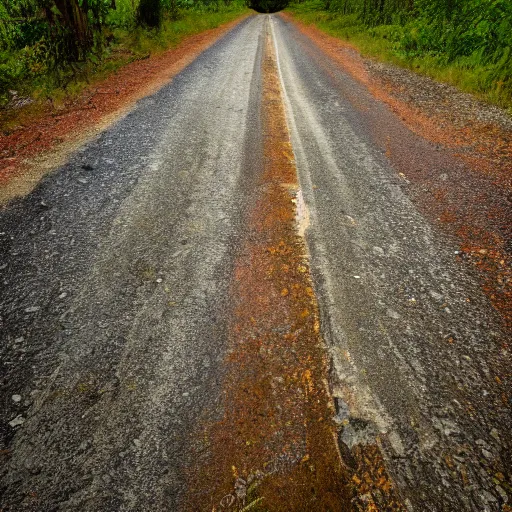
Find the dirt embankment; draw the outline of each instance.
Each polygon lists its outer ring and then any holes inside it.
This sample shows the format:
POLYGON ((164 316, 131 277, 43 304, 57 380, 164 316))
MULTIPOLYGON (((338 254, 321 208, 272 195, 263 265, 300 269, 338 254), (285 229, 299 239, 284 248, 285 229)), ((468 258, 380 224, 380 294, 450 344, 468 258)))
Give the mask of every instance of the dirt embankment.
POLYGON ((57 110, 50 103, 36 115, 26 116, 20 110, 20 117, 26 117, 15 130, 0 132, 0 205, 15 197, 29 193, 46 173, 63 163, 69 154, 122 116, 140 99, 155 92, 170 80, 220 37, 242 20, 238 19, 232 22, 187 38, 175 48, 149 58, 132 62, 104 80, 85 90, 80 96, 69 101, 57 110))
MULTIPOLYGON (((446 232, 458 238, 461 247, 455 257, 479 272, 484 290, 504 319, 505 324, 512 330, 512 118, 499 108, 488 105, 457 89, 395 66, 363 58, 356 47, 324 33, 315 27, 298 23, 290 14, 281 14, 287 21, 292 22, 346 72, 365 85, 376 99, 383 101, 409 130, 452 156, 457 165, 449 164, 444 168, 416 159, 402 147, 402 142, 378 117, 378 113, 364 112, 370 120, 375 142, 380 145, 391 163, 409 185, 410 196, 427 218, 446 232)), ((357 103, 357 97, 348 100, 357 103)))

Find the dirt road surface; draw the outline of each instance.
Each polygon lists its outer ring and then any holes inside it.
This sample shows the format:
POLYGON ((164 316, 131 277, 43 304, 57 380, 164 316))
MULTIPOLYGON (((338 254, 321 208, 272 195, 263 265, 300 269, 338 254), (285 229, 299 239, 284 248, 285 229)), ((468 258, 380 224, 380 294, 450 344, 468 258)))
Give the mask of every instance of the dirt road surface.
MULTIPOLYGON (((498 204, 507 204, 509 190, 487 173, 479 173, 450 148, 414 133, 399 115, 288 19, 278 15, 256 15, 243 20, 156 93, 139 101, 124 117, 73 153, 67 162, 46 176, 33 191, 4 205, 0 213, 1 400, 0 511, 242 511, 406 510, 423 511, 511 511, 512 460, 509 335, 503 314, 485 291, 480 274, 461 259, 461 239, 437 223, 411 175, 419 169, 448 187, 491 191, 498 204), (396 159, 384 141, 391 139, 400 152, 396 159)), ((501 210, 502 218, 484 217, 497 232, 510 224, 510 210, 501 210)))

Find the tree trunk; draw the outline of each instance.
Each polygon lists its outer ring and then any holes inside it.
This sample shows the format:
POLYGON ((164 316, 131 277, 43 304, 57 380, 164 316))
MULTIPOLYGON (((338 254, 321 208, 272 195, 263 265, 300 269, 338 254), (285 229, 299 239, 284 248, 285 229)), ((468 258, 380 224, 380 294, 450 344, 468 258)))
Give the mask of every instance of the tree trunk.
POLYGON ((74 37, 78 40, 80 45, 86 46, 89 39, 89 34, 86 10, 87 12, 87 2, 84 2, 84 8, 80 7, 77 0, 55 0, 55 4, 61 14, 61 23, 73 33, 74 37))
POLYGON ((59 61, 77 62, 83 59, 87 51, 91 48, 93 41, 87 17, 87 11, 88 5, 87 0, 84 1, 81 7, 77 0, 54 0, 53 2, 42 2, 45 14, 52 29, 55 39, 61 41, 63 45, 56 56, 59 61), (58 9, 57 14, 51 7, 52 3, 58 9))

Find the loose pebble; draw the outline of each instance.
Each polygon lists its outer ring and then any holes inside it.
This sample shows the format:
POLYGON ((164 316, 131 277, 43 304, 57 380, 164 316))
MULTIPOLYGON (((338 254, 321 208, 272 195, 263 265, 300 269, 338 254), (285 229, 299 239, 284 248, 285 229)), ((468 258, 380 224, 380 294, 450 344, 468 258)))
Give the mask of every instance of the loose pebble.
POLYGON ((391 309, 387 309, 386 313, 387 313, 388 316, 394 319, 399 319, 400 317, 399 313, 391 309))
POLYGON ((18 416, 9 422, 9 425, 14 428, 14 427, 22 425, 25 421, 25 419, 20 415, 18 415, 18 416))

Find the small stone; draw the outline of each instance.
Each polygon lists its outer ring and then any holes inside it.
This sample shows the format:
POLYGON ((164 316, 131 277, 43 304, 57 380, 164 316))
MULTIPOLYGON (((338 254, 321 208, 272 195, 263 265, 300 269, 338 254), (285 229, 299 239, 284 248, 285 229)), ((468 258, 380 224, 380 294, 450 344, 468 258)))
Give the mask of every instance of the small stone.
POLYGON ((27 313, 33 313, 39 311, 41 308, 38 306, 32 306, 25 309, 26 314, 27 313))
POLYGON ((496 488, 496 490, 501 497, 504 503, 508 503, 509 499, 507 494, 501 486, 498 485, 494 488, 496 488))
POLYGON ((493 454, 487 450, 486 449, 482 449, 482 453, 486 458, 490 460, 493 459, 493 454))
POLYGON ((376 255, 380 256, 384 256, 384 251, 381 247, 375 246, 373 248, 373 253, 376 255))
POLYGON ((500 442, 500 436, 498 431, 496 430, 498 429, 493 428, 490 432, 490 434, 493 438, 499 442, 500 442))
POLYGON ((82 184, 87 184, 88 182, 89 181, 83 178, 78 178, 77 181, 82 184))
POLYGON ((156 281, 158 283, 162 283, 163 279, 162 281, 162 278, 157 278, 156 281))
POLYGON ((22 425, 25 421, 25 419, 20 415, 18 415, 18 416, 9 422, 9 425, 14 428, 14 427, 22 425))
POLYGON ((138 439, 134 439, 133 441, 134 445, 138 448, 140 448, 141 445, 141 441, 138 439))
POLYGON ((20 336, 22 337, 19 337, 15 338, 14 342, 17 343, 22 343, 24 341, 24 337, 20 336))
POLYGON ((357 275, 353 276, 355 279, 360 279, 361 277, 357 275))
POLYGON ((79 447, 79 451, 83 451, 87 450, 87 449, 91 443, 89 440, 86 440, 82 442, 79 447))
POLYGON ((65 292, 61 293, 58 297, 59 299, 63 299, 68 295, 66 294, 68 293, 65 292))
POLYGON ((489 492, 485 490, 482 490, 481 492, 481 496, 486 503, 492 502, 490 503, 496 502, 498 501, 496 497, 489 492))
POLYGON ((399 313, 391 309, 387 309, 387 311, 386 312, 389 317, 395 319, 399 319, 400 317, 399 313))
POLYGON ((16 403, 19 403, 20 402, 22 398, 21 395, 15 394, 11 396, 12 400, 16 403))
POLYGON ((36 475, 40 473, 42 468, 41 467, 34 459, 30 458, 26 459, 25 459, 24 463, 25 469, 31 473, 31 474, 36 475))

